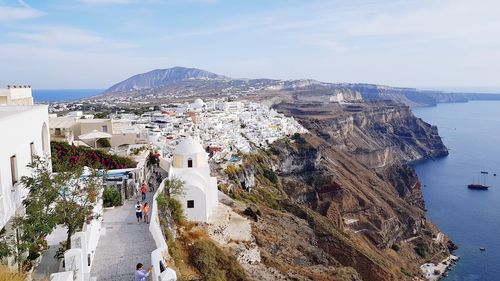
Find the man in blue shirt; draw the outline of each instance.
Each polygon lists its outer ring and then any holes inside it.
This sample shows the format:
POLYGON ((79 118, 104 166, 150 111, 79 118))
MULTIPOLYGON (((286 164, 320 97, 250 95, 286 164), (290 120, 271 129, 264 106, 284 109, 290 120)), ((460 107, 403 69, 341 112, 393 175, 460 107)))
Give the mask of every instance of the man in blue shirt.
POLYGON ((135 281, 147 281, 147 277, 148 277, 152 270, 152 266, 149 266, 147 271, 145 270, 143 270, 143 265, 142 263, 138 263, 136 266, 135 279, 135 281))

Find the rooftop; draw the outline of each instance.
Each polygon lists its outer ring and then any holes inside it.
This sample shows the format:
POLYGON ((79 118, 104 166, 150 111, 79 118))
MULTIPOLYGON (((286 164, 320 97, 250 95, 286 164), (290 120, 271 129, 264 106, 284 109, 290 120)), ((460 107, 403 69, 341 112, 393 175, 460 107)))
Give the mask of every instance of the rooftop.
POLYGON ((8 105, 6 106, 0 106, 0 119, 7 118, 14 115, 19 114, 33 110, 37 110, 43 108, 47 108, 47 106, 43 105, 31 105, 27 106, 13 105, 8 105))
POLYGON ((205 153, 205 151, 202 146, 199 142, 191 138, 187 138, 182 141, 175 147, 174 154, 188 154, 205 153))

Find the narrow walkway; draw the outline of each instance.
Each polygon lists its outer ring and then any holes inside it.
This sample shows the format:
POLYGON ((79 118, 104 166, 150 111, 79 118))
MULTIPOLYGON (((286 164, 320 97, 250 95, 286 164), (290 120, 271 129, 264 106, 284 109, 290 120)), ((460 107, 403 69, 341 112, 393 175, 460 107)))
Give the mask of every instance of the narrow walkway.
MULTIPOLYGON (((138 200, 127 200, 124 205, 113 209, 104 211, 102 227, 102 233, 97 247, 96 254, 92 267, 91 276, 97 277, 97 281, 110 281, 133 280, 136 264, 140 262, 144 264, 146 268, 151 264, 151 252, 156 248, 155 243, 149 231, 149 225, 143 222, 138 223, 135 216, 135 205, 138 200)), ((153 192, 148 192, 146 200, 150 206, 152 202, 153 192)))

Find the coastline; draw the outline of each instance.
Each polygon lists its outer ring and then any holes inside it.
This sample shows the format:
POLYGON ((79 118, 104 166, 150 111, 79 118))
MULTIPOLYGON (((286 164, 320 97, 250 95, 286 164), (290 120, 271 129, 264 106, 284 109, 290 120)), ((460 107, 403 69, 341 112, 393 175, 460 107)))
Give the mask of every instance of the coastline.
POLYGON ((454 255, 450 255, 439 263, 437 264, 431 263, 427 263, 423 264, 420 268, 424 276, 425 279, 429 281, 437 281, 447 276, 447 274, 452 268, 459 260, 459 257, 454 255))

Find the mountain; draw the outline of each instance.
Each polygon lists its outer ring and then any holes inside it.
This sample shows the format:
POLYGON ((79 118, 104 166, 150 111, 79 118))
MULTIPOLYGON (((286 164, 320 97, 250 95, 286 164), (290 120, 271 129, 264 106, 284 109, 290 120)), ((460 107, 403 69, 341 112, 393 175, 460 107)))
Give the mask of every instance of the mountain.
POLYGON ((174 98, 242 96, 266 93, 281 93, 290 94, 307 98, 312 95, 322 95, 326 97, 340 94, 344 96, 359 96, 368 101, 391 100, 411 106, 433 106, 438 103, 449 102, 466 102, 470 100, 500 100, 500 95, 496 94, 470 93, 451 93, 380 85, 359 83, 330 83, 309 79, 284 80, 272 79, 248 79, 232 78, 195 68, 174 67, 166 69, 159 69, 133 76, 112 86, 103 93, 104 97, 139 97, 144 96, 153 97, 159 100, 166 100, 174 98))
POLYGON ((173 67, 173 68, 153 70, 145 73, 135 75, 127 79, 112 86, 104 92, 106 93, 134 91, 141 90, 159 88, 171 85, 182 81, 193 80, 224 80, 229 78, 217 74, 195 68, 173 67))

